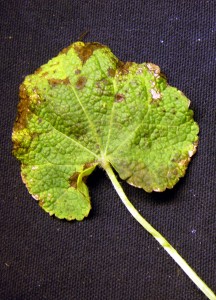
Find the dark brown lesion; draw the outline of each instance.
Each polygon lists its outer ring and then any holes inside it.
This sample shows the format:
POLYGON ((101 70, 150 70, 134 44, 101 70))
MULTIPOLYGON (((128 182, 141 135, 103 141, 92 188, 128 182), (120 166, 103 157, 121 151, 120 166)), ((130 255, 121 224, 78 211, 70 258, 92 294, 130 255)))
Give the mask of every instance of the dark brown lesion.
POLYGON ((68 77, 64 79, 58 79, 52 78, 48 79, 48 83, 53 86, 55 86, 61 84, 67 85, 70 84, 70 81, 68 77))
POLYGON ((83 167, 83 171, 84 170, 88 169, 94 166, 96 164, 92 163, 85 163, 83 167))
MULTIPOLYGON (((79 177, 83 172, 84 171, 87 169, 88 169, 94 166, 96 164, 92 163, 85 163, 83 167, 83 170, 80 172, 74 172, 73 175, 70 176, 69 181, 70 186, 76 189, 77 189, 77 182, 79 177)), ((89 176, 82 176, 82 182, 84 182, 85 183, 88 177, 89 176)))
POLYGON ((77 53, 80 59, 83 63, 84 64, 91 56, 95 50, 102 48, 106 47, 105 46, 99 43, 87 43, 83 44, 76 44, 74 45, 74 49, 77 53))
POLYGON ((43 200, 39 200, 39 202, 38 202, 40 207, 44 207, 43 206, 45 203, 45 201, 43 200))
POLYGON ((125 95, 123 94, 119 94, 118 92, 115 96, 115 102, 119 102, 117 103, 121 102, 125 100, 125 95))
POLYGON ((116 70, 112 68, 108 68, 108 76, 113 77, 115 77, 116 70))
POLYGON ((102 48, 103 48, 107 47, 99 43, 93 42, 95 43, 84 43, 80 42, 76 43, 75 43, 66 48, 65 48, 59 53, 63 54, 67 54, 70 49, 74 48, 74 49, 83 63, 84 64, 89 58, 93 53, 96 50, 102 48))
POLYGON ((70 175, 69 182, 70 186, 74 188, 77 188, 77 181, 80 174, 79 172, 75 172, 71 177, 70 175))
POLYGON ((161 71, 159 66, 152 63, 147 63, 146 65, 150 72, 152 72, 156 78, 159 77, 159 76, 161 72, 161 71))
POLYGON ((42 72, 42 68, 40 66, 39 68, 35 70, 34 74, 38 74, 42 72))
POLYGON ((79 90, 84 88, 86 84, 87 80, 87 78, 83 76, 79 77, 79 78, 76 83, 76 88, 79 89, 79 90))
POLYGON ((30 107, 30 99, 25 86, 26 85, 22 84, 20 85, 19 94, 20 100, 18 104, 18 112, 15 124, 14 125, 14 130, 20 130, 26 127, 26 126, 28 115, 30 112, 29 105, 30 107))
MULTIPOLYGON (((36 87, 35 86, 32 90, 34 95, 34 99, 37 102, 33 102, 27 90, 27 88, 23 82, 20 86, 19 91, 19 98, 20 98, 19 102, 17 106, 17 114, 13 129, 13 152, 15 155, 15 152, 19 150, 20 154, 22 152, 22 148, 28 148, 27 143, 25 142, 23 147, 23 141, 17 139, 15 133, 24 130, 22 129, 28 128, 28 121, 30 120, 35 109, 39 104, 41 100, 40 96, 36 87)), ((28 137, 32 140, 36 138, 37 138, 38 134, 36 132, 28 131, 28 137)), ((38 119, 38 122, 41 122, 43 120, 38 119)))
POLYGON ((118 73, 123 75, 127 75, 129 72, 130 67, 133 65, 133 62, 127 62, 125 63, 121 61, 118 61, 117 65, 117 69, 118 73))
POLYGON ((81 72, 81 70, 79 69, 77 69, 74 71, 75 75, 79 75, 81 72))
MULTIPOLYGON (((101 94, 105 93, 106 88, 109 83, 110 85, 110 82, 105 78, 104 78, 100 80, 95 82, 95 86, 97 90, 97 92, 99 95, 103 95, 101 94)), ((109 91, 106 91, 106 95, 108 95, 107 92, 109 91)))
POLYGON ((50 74, 47 72, 45 72, 41 74, 44 78, 45 77, 50 74))

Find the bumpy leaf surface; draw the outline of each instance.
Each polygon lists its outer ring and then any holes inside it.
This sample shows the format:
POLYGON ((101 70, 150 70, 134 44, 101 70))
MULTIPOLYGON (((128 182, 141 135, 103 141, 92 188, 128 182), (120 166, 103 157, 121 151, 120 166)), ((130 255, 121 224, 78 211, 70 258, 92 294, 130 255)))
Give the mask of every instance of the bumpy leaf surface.
POLYGON ((167 188, 172 188, 184 174, 191 157, 195 152, 197 144, 198 125, 193 121, 193 112, 188 109, 190 101, 178 90, 168 85, 166 79, 160 72, 160 68, 152 63, 145 63, 139 64, 132 62, 123 63, 116 58, 109 48, 97 43, 86 43, 78 42, 65 49, 57 56, 41 67, 32 75, 26 77, 20 88, 20 101, 18 107, 18 113, 13 132, 14 154, 21 162, 22 177, 30 193, 37 199, 44 210, 61 218, 82 220, 88 214, 91 207, 89 195, 85 180, 92 172, 97 165, 103 166, 107 163, 111 164, 122 179, 135 186, 142 188, 147 192, 158 191, 163 191, 167 188))

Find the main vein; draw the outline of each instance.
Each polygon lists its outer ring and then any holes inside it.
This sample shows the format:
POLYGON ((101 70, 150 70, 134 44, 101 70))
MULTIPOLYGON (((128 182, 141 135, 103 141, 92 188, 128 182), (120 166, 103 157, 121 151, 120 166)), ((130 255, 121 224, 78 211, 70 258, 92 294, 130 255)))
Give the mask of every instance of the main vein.
POLYGON ((85 108, 79 98, 75 90, 72 85, 70 85, 71 89, 73 92, 77 101, 81 107, 87 119, 91 129, 93 132, 95 136, 95 138, 99 146, 100 145, 101 147, 101 141, 100 143, 99 137, 96 131, 95 125, 94 124, 90 118, 85 108))
MULTIPOLYGON (((104 152, 105 153, 104 156, 106 156, 108 147, 110 142, 111 132, 112 127, 113 123, 114 109, 115 108, 114 103, 114 96, 113 99, 111 113, 110 117, 109 128, 107 138, 106 144, 104 152)), ((116 85, 114 79, 113 81, 113 96, 115 95, 116 91, 116 85)))

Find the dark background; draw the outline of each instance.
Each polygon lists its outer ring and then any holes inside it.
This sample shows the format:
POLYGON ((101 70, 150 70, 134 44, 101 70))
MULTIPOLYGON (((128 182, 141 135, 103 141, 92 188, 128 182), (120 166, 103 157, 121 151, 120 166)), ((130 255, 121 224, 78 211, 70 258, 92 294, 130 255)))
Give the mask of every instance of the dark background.
POLYGON ((96 170, 88 180, 93 208, 89 217, 82 222, 68 222, 59 220, 46 214, 30 196, 21 180, 19 163, 12 155, 11 133, 16 114, 18 99, 18 89, 25 76, 56 55, 62 49, 78 39, 83 32, 90 31, 83 41, 96 41, 109 46, 120 60, 141 62, 149 61, 159 65, 169 79, 169 83, 179 88, 191 99, 191 105, 200 128, 200 141, 197 153, 190 164, 185 178, 181 179, 174 189, 161 194, 155 193, 150 194, 122 183, 125 192, 140 212, 155 228, 161 232, 215 292, 216 290, 216 275, 215 160, 215 119, 216 86, 215 82, 216 64, 216 1, 212 0, 187 1, 181 0, 168 1, 158 0, 119 1, 89 0, 69 1, 33 0, 1 1, 0 10, 1 34, 0 38, 1 52, 1 103, 1 134, 0 241, 0 299, 6 300, 13 299, 25 300, 34 299, 143 299, 147 300, 184 299, 197 300, 206 298, 153 238, 134 220, 123 206, 105 174, 102 170, 96 170))

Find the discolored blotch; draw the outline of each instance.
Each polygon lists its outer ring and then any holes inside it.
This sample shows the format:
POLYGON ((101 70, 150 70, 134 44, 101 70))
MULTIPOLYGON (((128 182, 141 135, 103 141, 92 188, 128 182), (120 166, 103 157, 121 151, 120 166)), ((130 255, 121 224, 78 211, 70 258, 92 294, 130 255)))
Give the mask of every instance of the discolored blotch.
POLYGON ((77 188, 77 181, 80 174, 79 172, 75 172, 69 179, 69 183, 71 187, 76 188, 77 188))
POLYGON ((96 88, 101 92, 103 92, 106 87, 109 83, 109 81, 108 80, 104 78, 104 79, 97 81, 95 83, 96 88))
POLYGON ((93 166, 94 166, 94 163, 85 163, 83 167, 83 170, 88 169, 93 166))
POLYGON ((119 102, 117 103, 121 102, 125 100, 125 95, 121 94, 116 94, 115 97, 115 102, 119 102))
POLYGON ((14 131, 19 130, 20 130, 26 127, 27 117, 30 112, 29 106, 30 104, 30 99, 27 93, 26 86, 23 84, 20 85, 19 93, 20 101, 18 104, 18 112, 15 124, 14 125, 14 131))
POLYGON ((42 76, 46 77, 49 73, 48 72, 44 72, 43 74, 42 72, 42 76))
POLYGON ((82 72, 81 71, 80 69, 76 69, 74 73, 76 74, 74 75, 78 75, 82 72))
POLYGON ((45 204, 44 200, 39 200, 39 206, 42 207, 43 207, 44 203, 45 204))
POLYGON ((115 77, 115 75, 116 71, 112 68, 108 68, 108 75, 111 77, 115 77))
MULTIPOLYGON (((177 154, 178 155, 175 155, 171 161, 176 165, 176 164, 180 167, 185 166, 186 168, 189 163, 191 159, 189 159, 191 158, 187 156, 183 157, 181 155, 177 154)), ((173 173, 173 172, 172 170, 172 174, 176 175, 178 174, 173 173)))
MULTIPOLYGON (((187 159, 183 159, 180 161, 178 163, 179 166, 183 166, 187 167, 190 161, 190 158, 185 158, 187 159)), ((176 173, 176 175, 177 175, 177 174, 176 173)))
POLYGON ((74 48, 83 64, 88 60, 95 50, 102 48, 106 47, 105 46, 98 43, 78 43, 74 45, 74 48))
POLYGON ((117 69, 119 73, 123 75, 127 75, 129 72, 129 68, 131 67, 133 63, 131 62, 127 62, 125 63, 121 61, 120 60, 117 64, 117 69))
POLYGON ((42 68, 40 66, 39 68, 35 70, 34 74, 39 74, 42 70, 42 68))
POLYGON ((68 77, 64 79, 56 79, 54 78, 48 79, 48 83, 53 86, 58 86, 56 85, 62 84, 66 85, 70 84, 70 81, 68 77))
POLYGON ((86 84, 87 80, 87 78, 83 76, 79 77, 79 78, 76 83, 76 88, 79 89, 79 90, 84 88, 86 84))

